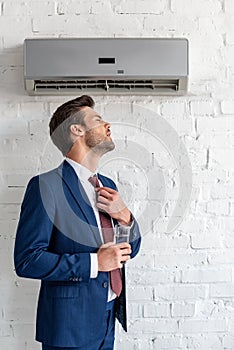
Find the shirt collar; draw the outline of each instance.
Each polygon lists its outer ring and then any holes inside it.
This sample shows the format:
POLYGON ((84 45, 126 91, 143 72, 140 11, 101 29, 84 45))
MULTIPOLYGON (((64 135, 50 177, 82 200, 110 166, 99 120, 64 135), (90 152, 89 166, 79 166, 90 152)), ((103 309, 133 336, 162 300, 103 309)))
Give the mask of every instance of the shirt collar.
POLYGON ((96 173, 91 172, 90 170, 79 163, 78 163, 71 159, 66 157, 65 160, 72 166, 76 173, 78 177, 81 181, 88 181, 89 178, 95 174, 96 173))

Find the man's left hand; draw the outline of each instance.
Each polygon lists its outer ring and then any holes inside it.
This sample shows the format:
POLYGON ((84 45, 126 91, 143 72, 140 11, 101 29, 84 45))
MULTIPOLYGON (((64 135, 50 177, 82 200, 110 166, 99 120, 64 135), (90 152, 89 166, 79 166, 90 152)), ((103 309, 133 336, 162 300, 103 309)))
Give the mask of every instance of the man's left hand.
POLYGON ((118 191, 115 190, 108 187, 98 187, 97 189, 96 187, 97 195, 97 208, 108 213, 112 218, 118 220, 119 224, 123 225, 127 225, 131 223, 131 213, 123 201, 118 191))

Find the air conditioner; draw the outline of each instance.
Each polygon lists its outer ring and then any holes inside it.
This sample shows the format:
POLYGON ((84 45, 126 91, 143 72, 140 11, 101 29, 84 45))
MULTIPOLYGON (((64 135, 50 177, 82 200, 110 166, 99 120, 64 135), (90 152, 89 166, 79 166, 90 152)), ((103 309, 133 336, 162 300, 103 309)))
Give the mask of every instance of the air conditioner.
POLYGON ((180 38, 84 38, 62 38, 60 39, 26 39, 24 43, 24 71, 25 87, 29 95, 77 95, 89 93, 103 95, 181 95, 186 94, 188 83, 188 40, 180 38))

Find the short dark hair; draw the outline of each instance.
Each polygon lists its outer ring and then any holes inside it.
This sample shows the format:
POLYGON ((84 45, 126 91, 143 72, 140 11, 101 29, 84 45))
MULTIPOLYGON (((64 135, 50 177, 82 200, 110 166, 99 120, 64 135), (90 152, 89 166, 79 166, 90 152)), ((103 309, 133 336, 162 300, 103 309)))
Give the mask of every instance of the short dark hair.
POLYGON ((72 146, 73 142, 70 136, 70 126, 73 124, 80 124, 85 126, 84 119, 84 115, 76 113, 86 106, 93 108, 95 103, 91 97, 87 95, 83 95, 75 99, 68 101, 57 108, 57 109, 53 114, 49 124, 50 131, 50 135, 53 142, 58 148, 62 153, 65 156, 72 146))

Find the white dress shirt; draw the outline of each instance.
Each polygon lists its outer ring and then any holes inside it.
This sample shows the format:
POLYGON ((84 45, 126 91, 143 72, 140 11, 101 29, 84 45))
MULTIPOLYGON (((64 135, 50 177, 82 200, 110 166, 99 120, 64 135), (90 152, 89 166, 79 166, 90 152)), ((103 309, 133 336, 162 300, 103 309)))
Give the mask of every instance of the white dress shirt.
MULTIPOLYGON (((91 205, 95 215, 99 230, 101 239, 103 243, 104 243, 100 221, 99 213, 97 208, 96 205, 96 192, 93 186, 89 181, 88 179, 95 174, 90 171, 90 170, 79 163, 78 163, 74 161, 69 158, 66 158, 66 161, 72 166, 76 173, 86 193, 91 205)), ((98 274, 98 265, 97 254, 95 253, 90 253, 91 264, 90 269, 90 278, 96 278, 98 274)), ((110 284, 110 280, 109 282, 108 295, 108 302, 116 298, 116 295, 111 288, 110 284)), ((99 179, 100 186, 103 187, 103 186, 100 180, 99 179)), ((113 225, 113 220, 112 223, 113 225)))

